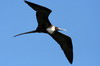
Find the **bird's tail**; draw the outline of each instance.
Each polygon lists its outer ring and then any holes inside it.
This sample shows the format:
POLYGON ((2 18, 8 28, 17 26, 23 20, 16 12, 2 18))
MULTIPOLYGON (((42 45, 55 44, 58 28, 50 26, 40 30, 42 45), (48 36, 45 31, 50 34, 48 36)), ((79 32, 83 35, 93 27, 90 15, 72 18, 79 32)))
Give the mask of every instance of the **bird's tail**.
POLYGON ((14 36, 12 37, 14 37, 26 34, 38 32, 35 30, 35 31, 31 31, 19 34, 18 34, 14 36))

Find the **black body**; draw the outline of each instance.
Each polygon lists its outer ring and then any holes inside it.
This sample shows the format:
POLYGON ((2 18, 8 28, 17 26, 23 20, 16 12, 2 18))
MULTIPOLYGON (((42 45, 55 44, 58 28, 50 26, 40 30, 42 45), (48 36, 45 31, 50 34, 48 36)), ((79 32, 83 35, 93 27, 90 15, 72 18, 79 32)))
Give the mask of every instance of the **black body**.
POLYGON ((38 5, 37 4, 26 1, 24 2, 27 3, 32 9, 36 11, 36 15, 38 24, 38 26, 36 30, 24 33, 16 35, 14 37, 25 34, 38 32, 39 34, 41 32, 49 34, 60 46, 62 49, 69 62, 72 64, 73 60, 73 50, 72 41, 70 37, 63 34, 59 32, 57 31, 59 30, 54 30, 56 31, 52 34, 48 33, 46 29, 51 26, 52 26, 52 25, 49 20, 48 17, 49 15, 52 11, 49 9, 45 7, 38 5))

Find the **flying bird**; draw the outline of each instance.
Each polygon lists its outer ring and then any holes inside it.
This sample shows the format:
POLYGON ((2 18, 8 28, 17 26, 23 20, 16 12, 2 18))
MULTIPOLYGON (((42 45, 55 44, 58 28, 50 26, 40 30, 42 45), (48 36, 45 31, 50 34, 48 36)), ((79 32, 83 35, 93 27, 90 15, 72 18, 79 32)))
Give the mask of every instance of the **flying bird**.
POLYGON ((63 51, 69 62, 72 64, 73 60, 73 50, 72 41, 70 37, 59 32, 59 30, 63 31, 66 29, 62 29, 51 24, 48 18, 50 13, 53 12, 51 10, 43 6, 37 5, 39 4, 32 3, 28 1, 25 1, 25 3, 27 3, 32 9, 36 11, 36 16, 38 24, 38 28, 37 26, 36 30, 31 31, 19 34, 14 36, 14 37, 19 36, 24 34, 35 33, 44 33, 48 34, 59 44, 63 51))

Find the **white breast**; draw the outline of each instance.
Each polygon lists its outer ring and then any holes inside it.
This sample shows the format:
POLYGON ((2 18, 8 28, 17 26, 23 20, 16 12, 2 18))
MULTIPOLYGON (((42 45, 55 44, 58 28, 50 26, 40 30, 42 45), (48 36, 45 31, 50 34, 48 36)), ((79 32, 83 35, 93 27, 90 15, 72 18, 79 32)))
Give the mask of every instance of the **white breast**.
POLYGON ((49 26, 51 27, 47 28, 47 30, 50 34, 54 34, 53 33, 55 30, 55 26, 49 26))

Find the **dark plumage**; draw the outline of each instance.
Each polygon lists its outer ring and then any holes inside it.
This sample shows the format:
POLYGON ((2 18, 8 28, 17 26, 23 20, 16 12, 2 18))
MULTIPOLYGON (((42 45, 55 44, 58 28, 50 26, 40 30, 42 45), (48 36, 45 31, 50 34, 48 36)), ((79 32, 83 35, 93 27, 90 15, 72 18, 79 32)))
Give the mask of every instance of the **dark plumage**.
POLYGON ((19 34, 14 36, 14 37, 25 34, 32 33, 37 33, 35 32, 42 33, 47 33, 48 34, 59 44, 63 51, 69 62, 72 64, 73 60, 73 50, 72 41, 70 37, 63 34, 57 31, 59 30, 63 30, 63 29, 53 26, 50 22, 48 18, 49 15, 52 11, 49 9, 45 7, 38 5, 37 4, 26 1, 24 2, 27 3, 32 9, 36 11, 37 23, 38 21, 38 28, 37 26, 36 30, 32 31, 19 34))

